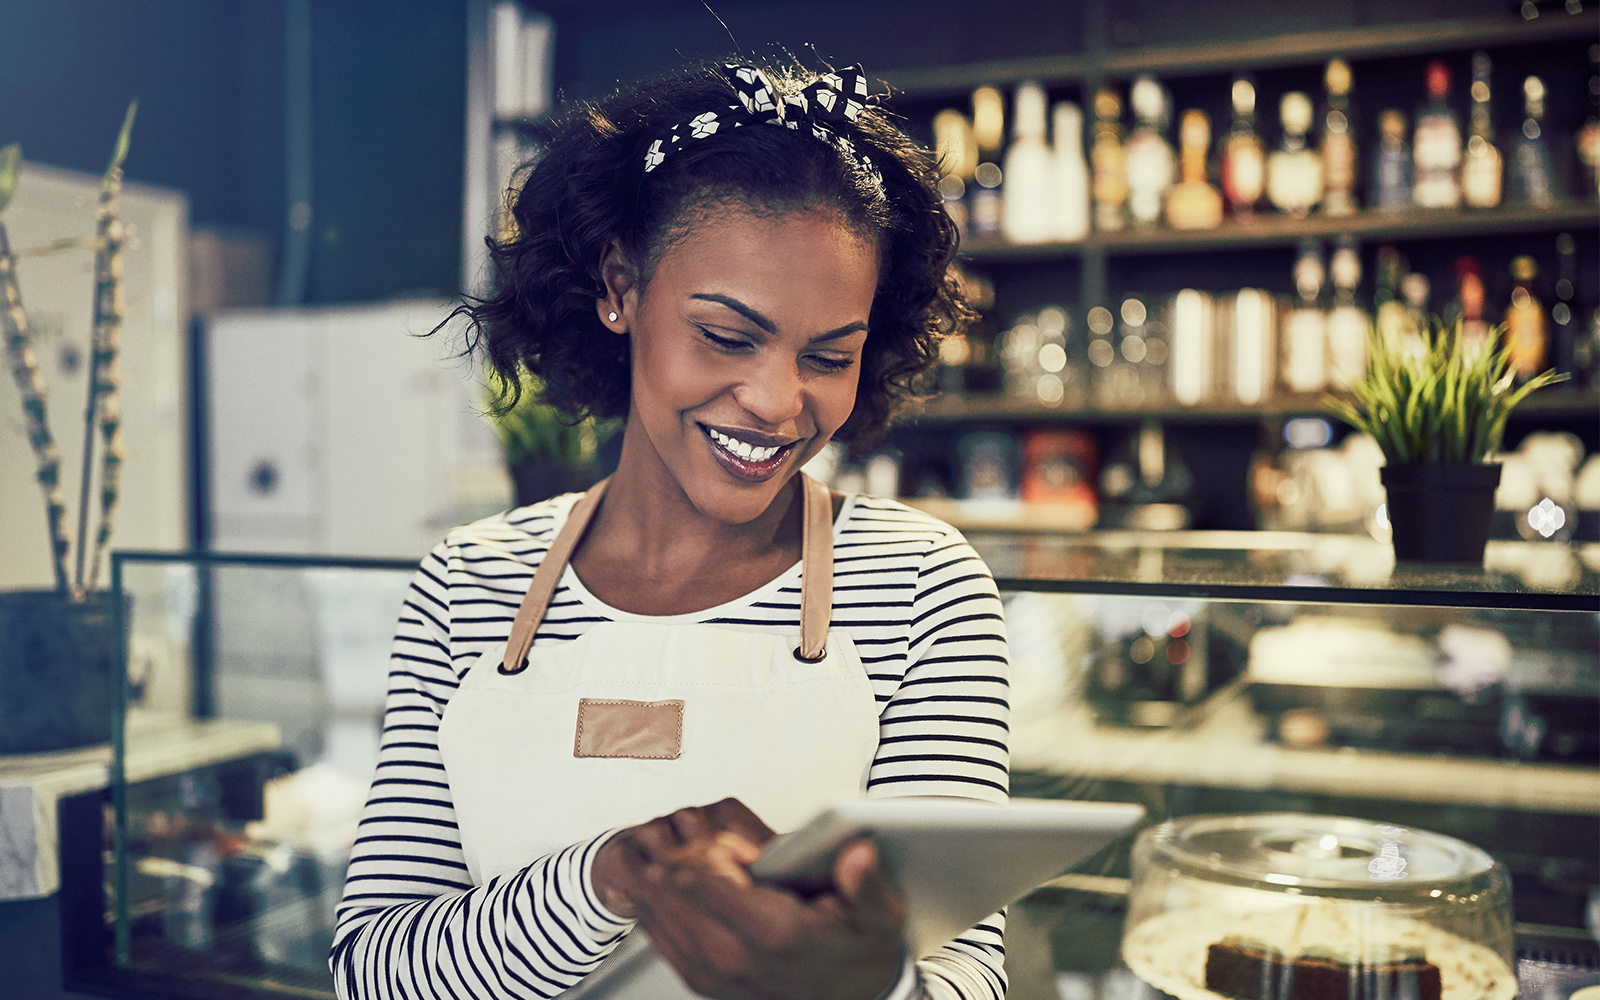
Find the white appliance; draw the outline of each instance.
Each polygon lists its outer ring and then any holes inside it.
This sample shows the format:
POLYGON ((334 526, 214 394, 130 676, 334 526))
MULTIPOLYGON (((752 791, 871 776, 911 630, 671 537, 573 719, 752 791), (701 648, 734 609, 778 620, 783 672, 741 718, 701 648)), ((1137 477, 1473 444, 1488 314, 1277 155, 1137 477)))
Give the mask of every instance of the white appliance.
POLYGON ((206 324, 209 495, 213 550, 420 558, 453 526, 509 507, 511 489, 497 440, 481 414, 486 398, 469 365, 454 356, 459 340, 450 329, 425 338, 449 313, 453 305, 432 299, 316 308, 229 311, 211 316, 206 324))

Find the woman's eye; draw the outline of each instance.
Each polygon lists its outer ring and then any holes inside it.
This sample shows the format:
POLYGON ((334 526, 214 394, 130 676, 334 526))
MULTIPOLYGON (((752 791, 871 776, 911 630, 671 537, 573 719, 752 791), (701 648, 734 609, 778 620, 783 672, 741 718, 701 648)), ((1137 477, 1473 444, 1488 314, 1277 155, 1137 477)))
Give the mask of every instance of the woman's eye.
POLYGON ((725 337, 715 334, 703 327, 699 327, 700 331, 707 340, 715 346, 724 350, 733 351, 744 349, 750 345, 743 340, 725 337))
POLYGON ((823 372, 839 372, 847 369, 854 364, 854 359, 849 357, 840 357, 820 355, 815 355, 810 358, 811 363, 823 372))

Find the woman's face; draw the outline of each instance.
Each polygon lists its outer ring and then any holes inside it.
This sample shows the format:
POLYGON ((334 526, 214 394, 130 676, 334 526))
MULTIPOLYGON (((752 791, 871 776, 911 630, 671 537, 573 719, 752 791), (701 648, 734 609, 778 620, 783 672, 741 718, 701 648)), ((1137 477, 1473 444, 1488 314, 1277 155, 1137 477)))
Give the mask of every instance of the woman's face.
POLYGON ((823 448, 854 408, 861 356, 878 279, 876 246, 827 211, 802 211, 765 217, 732 206, 710 212, 664 254, 644 292, 624 294, 619 322, 632 336, 632 394, 622 459, 665 474, 700 513, 728 524, 746 524, 768 509, 789 477, 823 448))

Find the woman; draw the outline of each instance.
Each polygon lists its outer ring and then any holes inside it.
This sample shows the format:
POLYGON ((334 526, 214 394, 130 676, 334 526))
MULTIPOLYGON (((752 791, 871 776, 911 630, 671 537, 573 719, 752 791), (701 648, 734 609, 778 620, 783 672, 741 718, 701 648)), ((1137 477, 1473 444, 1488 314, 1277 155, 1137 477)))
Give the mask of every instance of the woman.
POLYGON ((747 67, 712 67, 648 84, 557 122, 513 206, 516 233, 491 247, 500 291, 468 311, 505 385, 530 369, 566 411, 625 417, 620 463, 608 483, 457 529, 421 565, 397 634, 382 754, 352 858, 331 961, 341 997, 551 997, 580 985, 637 925, 688 985, 703 996, 764 998, 1001 997, 1005 988, 999 915, 921 961, 902 953, 903 906, 865 839, 838 853, 833 890, 811 898, 752 882, 746 868, 775 829, 792 829, 829 802, 849 796, 944 795, 1003 801, 1007 791, 1006 654, 1000 603, 988 570, 953 528, 887 499, 834 495, 799 472, 831 440, 870 442, 932 360, 937 337, 968 316, 949 271, 956 235, 936 196, 934 162, 866 101, 866 79, 853 68, 803 83, 747 67))

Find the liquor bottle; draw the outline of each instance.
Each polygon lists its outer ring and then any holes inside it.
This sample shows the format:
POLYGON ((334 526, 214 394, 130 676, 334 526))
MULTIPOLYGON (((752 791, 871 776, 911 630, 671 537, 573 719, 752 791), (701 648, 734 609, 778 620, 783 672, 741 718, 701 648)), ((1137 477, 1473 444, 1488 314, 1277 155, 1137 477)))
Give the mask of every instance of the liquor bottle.
POLYGON ((1276 208, 1291 217, 1304 218, 1321 199, 1323 191, 1322 161, 1317 153, 1309 147, 1305 139, 1313 118, 1313 105, 1305 93, 1294 91, 1284 94, 1280 104, 1280 114, 1284 133, 1282 146, 1269 157, 1267 165, 1267 196, 1276 208))
POLYGON ((1413 200, 1417 206, 1428 208, 1456 208, 1461 204, 1461 188, 1458 172, 1462 155, 1462 139, 1459 119, 1448 103, 1450 77, 1447 65, 1441 59, 1428 63, 1426 78, 1429 103, 1418 116, 1414 133, 1414 167, 1413 200))
POLYGON ((1046 141, 1047 101, 1043 88, 1035 82, 1024 82, 1015 91, 1012 142, 1004 157, 1005 191, 1003 201, 1002 228, 1005 238, 1016 243, 1039 243, 1053 238, 1050 203, 1053 197, 1051 178, 1052 153, 1046 141))
POLYGON ((1579 157, 1589 169, 1589 177, 1586 182, 1591 185, 1589 192, 1600 198, 1600 44, 1593 44, 1589 48, 1590 60, 1598 64, 1592 68, 1588 84, 1590 111, 1584 123, 1578 130, 1575 141, 1579 157))
POLYGON ((1134 81, 1130 93, 1130 103, 1138 121, 1127 142, 1128 202, 1130 218, 1135 225, 1149 225, 1160 221, 1165 198, 1174 181, 1175 155, 1165 135, 1169 115, 1167 95, 1153 77, 1141 76, 1134 81))
POLYGON ((1374 302, 1376 333, 1387 349, 1393 350, 1406 340, 1410 324, 1409 316, 1404 302, 1401 297, 1401 285, 1406 266, 1405 258, 1392 245, 1379 248, 1377 256, 1374 302))
POLYGON ((1330 261, 1329 272, 1335 288, 1334 304, 1328 315, 1327 328, 1329 380, 1336 387, 1347 388, 1365 375, 1368 362, 1368 347, 1372 329, 1367 313, 1357 305, 1356 292, 1361 278, 1361 262, 1353 237, 1342 236, 1330 261))
POLYGON ((978 161, 978 151, 970 120, 956 109, 945 109, 935 115, 933 127, 941 174, 939 190, 945 208, 964 237, 970 231, 966 193, 978 161))
POLYGON ((1510 201, 1542 207, 1553 205, 1555 189, 1552 160, 1548 144, 1542 134, 1545 88, 1538 76, 1528 76, 1524 83, 1525 118, 1519 136, 1515 137, 1512 147, 1510 201))
POLYGON ((1225 311, 1228 324, 1227 338, 1231 360, 1230 378, 1232 394, 1238 402, 1248 405, 1257 404, 1270 395, 1275 370, 1273 333, 1276 328, 1276 311, 1272 295, 1260 289, 1244 288, 1235 295, 1225 311))
POLYGON ((1095 206, 1095 226, 1097 230, 1110 231, 1123 229, 1126 221, 1126 202, 1129 194, 1126 150, 1122 142, 1121 99, 1114 89, 1107 87, 1097 91, 1094 107, 1096 118, 1094 140, 1091 148, 1092 188, 1095 206))
POLYGON ((1053 108, 1054 146, 1053 161, 1053 230, 1056 239, 1070 241, 1083 240, 1088 233, 1090 214, 1090 184, 1088 166, 1084 153, 1082 112, 1077 104, 1070 102, 1059 102, 1053 108))
POLYGON ((1293 392, 1305 394, 1321 390, 1327 383, 1327 339, 1326 318, 1318 302, 1325 275, 1320 252, 1315 240, 1302 242, 1294 269, 1294 278, 1299 300, 1285 320, 1282 342, 1284 384, 1293 392))
POLYGON ((1501 154, 1494 145, 1490 107, 1490 60, 1486 53, 1479 51, 1473 55, 1473 81, 1471 87, 1470 133, 1461 170, 1461 183, 1463 199, 1468 206, 1476 208, 1492 208, 1500 203, 1502 195, 1503 167, 1501 154))
POLYGON ((1191 109, 1184 113, 1180 124, 1181 180, 1168 194, 1166 212, 1168 226, 1179 229, 1212 229, 1221 223, 1223 208, 1222 195, 1207 179, 1207 158, 1211 133, 1209 120, 1203 111, 1191 109))
POLYGON ((1510 304, 1504 318, 1506 342, 1510 349, 1510 367, 1519 380, 1531 377, 1544 369, 1548 350, 1548 332, 1545 312, 1533 286, 1538 271, 1534 259, 1520 254, 1510 263, 1514 283, 1510 304))
POLYGON ((1222 187, 1230 210, 1234 215, 1247 216, 1252 214, 1264 191, 1265 175, 1265 151, 1254 128, 1255 88, 1249 80, 1241 77, 1234 80, 1232 86, 1233 121, 1222 155, 1222 187))
POLYGON ((1374 193, 1373 202, 1375 207, 1381 209, 1403 209, 1413 205, 1412 188, 1413 163, 1410 150, 1406 143, 1406 120, 1403 112, 1390 108, 1380 115, 1380 145, 1374 156, 1373 189, 1374 193))
POLYGON ((1555 238, 1558 257, 1558 278, 1555 285, 1556 301, 1551 309, 1552 339, 1555 349, 1555 364, 1558 370, 1574 378, 1581 374, 1579 320, 1573 303, 1577 270, 1574 238, 1568 233, 1561 233, 1555 238))
POLYGON ((1003 175, 998 162, 1004 137, 1004 121, 1003 98, 996 88, 985 86, 975 90, 973 96, 973 131, 980 158, 973 175, 977 185, 969 187, 970 228, 975 236, 998 236, 1002 232, 1003 195, 1000 187, 1003 175))
POLYGON ((1402 278, 1400 289, 1405 311, 1403 340, 1414 350, 1425 350, 1426 345, 1422 334, 1427 328, 1428 307, 1431 290, 1431 285, 1426 275, 1419 272, 1410 272, 1402 278))
POLYGON ((1172 394, 1178 404, 1188 406, 1198 405, 1213 398, 1216 348, 1213 330, 1215 307, 1212 297, 1194 289, 1183 289, 1176 294, 1170 307, 1171 373, 1172 394))
POLYGON ((1325 191, 1322 210, 1328 215, 1348 215, 1357 208, 1354 193, 1357 156, 1349 116, 1349 97, 1352 81, 1351 67, 1343 60, 1336 59, 1329 62, 1324 75, 1329 102, 1325 116, 1321 150, 1325 191))
POLYGON ((1454 269, 1457 281, 1456 297, 1446 315, 1446 321, 1451 324, 1460 323, 1456 334, 1464 344, 1478 348, 1488 346, 1492 340, 1492 332, 1484 317, 1485 297, 1481 266, 1476 257, 1464 256, 1456 261, 1454 269))

